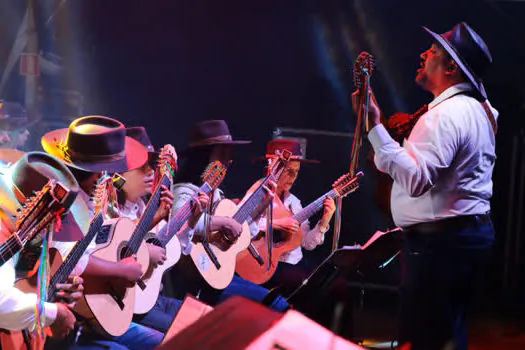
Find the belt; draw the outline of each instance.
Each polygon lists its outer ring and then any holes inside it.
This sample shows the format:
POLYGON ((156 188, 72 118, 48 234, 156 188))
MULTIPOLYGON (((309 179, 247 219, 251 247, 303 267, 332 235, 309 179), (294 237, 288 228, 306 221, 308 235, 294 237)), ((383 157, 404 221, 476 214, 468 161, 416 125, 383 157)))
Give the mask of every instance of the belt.
POLYGON ((491 223, 490 212, 483 214, 465 215, 447 218, 429 222, 424 222, 408 226, 402 229, 408 233, 429 234, 435 233, 477 227, 491 223))

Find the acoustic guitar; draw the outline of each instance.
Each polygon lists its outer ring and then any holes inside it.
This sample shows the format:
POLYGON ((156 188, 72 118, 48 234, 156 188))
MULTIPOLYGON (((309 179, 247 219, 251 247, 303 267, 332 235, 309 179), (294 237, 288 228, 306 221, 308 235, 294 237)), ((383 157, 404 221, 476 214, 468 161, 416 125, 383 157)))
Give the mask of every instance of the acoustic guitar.
MULTIPOLYGON (((172 217, 168 222, 156 235, 153 239, 149 242, 165 248, 167 259, 163 264, 154 268, 150 266, 145 274, 142 278, 146 287, 146 289, 136 288, 135 314, 143 314, 149 311, 155 304, 161 288, 163 274, 180 260, 181 252, 181 248, 180 243, 177 237, 177 233, 187 221, 191 213, 192 200, 188 200, 172 217)), ((198 191, 207 194, 211 194, 220 184, 224 178, 226 171, 225 167, 218 160, 208 165, 201 177, 203 183, 198 191)))
MULTIPOLYGON (((176 155, 173 146, 166 145, 160 150, 159 163, 156 169, 156 175, 155 188, 139 221, 136 225, 130 219, 122 217, 106 221, 96 239, 97 249, 91 254, 98 258, 113 262, 117 262, 125 258, 133 256, 142 267, 143 274, 147 272, 149 265, 149 253, 144 240, 150 226, 155 213, 160 205, 160 199, 162 190, 161 185, 170 187, 176 166, 175 160, 176 155)), ((127 287, 121 279, 111 278, 103 278, 86 275, 84 279, 84 302, 78 303, 75 307, 75 311, 88 321, 93 328, 100 334, 110 336, 118 336, 123 334, 128 328, 132 320, 135 302, 136 288, 146 289, 146 285, 142 279, 138 280, 135 286, 127 287)))
MULTIPOLYGON (((236 260, 237 254, 250 246, 251 234, 248 225, 246 221, 258 207, 266 194, 266 189, 270 181, 277 182, 288 162, 290 158, 290 153, 285 151, 279 154, 269 171, 267 176, 261 180, 259 185, 255 190, 245 201, 237 206, 233 201, 226 199, 221 200, 216 207, 214 215, 230 217, 242 225, 242 231, 236 241, 232 242, 226 242, 221 238, 223 234, 208 235, 201 241, 194 243, 190 254, 191 258, 200 274, 209 285, 216 289, 224 289, 232 281, 235 270, 236 260), (215 237, 215 240, 209 237, 215 237)), ((256 253, 252 248, 252 252, 256 253)))
MULTIPOLYGON (((62 184, 54 180, 50 180, 40 191, 35 192, 35 195, 26 200, 17 216, 15 223, 15 231, 0 247, 0 266, 9 260, 25 246, 25 244, 57 221, 60 216, 64 214, 76 197, 76 193, 72 192, 62 184)), ((0 343, 2 349, 42 349, 45 340, 39 337, 32 339, 27 331, 14 331, 0 330, 0 343)), ((55 269, 59 264, 55 263, 55 269)), ((35 292, 36 283, 35 288, 30 291, 35 292)))
MULTIPOLYGON (((264 262, 262 265, 256 260, 248 250, 241 251, 237 256, 236 271, 240 276, 257 284, 261 284, 266 282, 272 277, 276 270, 281 256, 287 252, 292 250, 300 246, 302 241, 302 234, 300 230, 297 234, 291 235, 287 235, 278 231, 274 232, 274 239, 270 264, 267 263, 268 259, 268 250, 264 232, 259 233, 252 241, 252 244, 259 253, 264 262)), ((348 173, 343 175, 333 183, 331 190, 318 198, 296 214, 292 214, 288 211, 274 206, 273 219, 290 216, 300 224, 304 222, 313 215, 323 209, 323 202, 327 195, 332 198, 340 197, 342 198, 358 189, 359 185, 358 179, 364 175, 360 172, 353 176, 348 173)))

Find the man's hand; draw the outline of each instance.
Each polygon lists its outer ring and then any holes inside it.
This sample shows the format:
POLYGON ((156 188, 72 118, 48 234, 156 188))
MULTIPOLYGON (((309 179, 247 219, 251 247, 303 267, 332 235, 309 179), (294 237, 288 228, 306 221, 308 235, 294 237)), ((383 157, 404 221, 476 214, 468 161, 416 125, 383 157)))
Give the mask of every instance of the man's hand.
MULTIPOLYGON (((376 125, 380 124, 381 111, 379 107, 376 98, 371 88, 369 91, 370 96, 369 97, 369 101, 368 122, 371 128, 376 125)), ((360 106, 359 107, 360 101, 360 97, 359 90, 355 90, 351 95, 352 105, 354 112, 358 113, 360 106)), ((365 108, 362 105, 361 108, 365 108)))
POLYGON ((122 259, 117 263, 121 265, 120 272, 120 277, 126 281, 126 285, 129 287, 133 286, 141 277, 143 273, 142 274, 142 269, 141 264, 136 261, 135 257, 129 257, 122 259))
POLYGON ((73 329, 75 325, 76 319, 73 313, 64 304, 60 303, 56 303, 57 307, 57 315, 55 320, 50 327, 51 328, 52 336, 58 338, 62 338, 66 336, 73 329))
POLYGON ((83 279, 78 276, 69 276, 67 283, 61 284, 57 284, 56 288, 60 290, 56 293, 56 297, 58 300, 67 304, 67 306, 71 308, 75 306, 76 302, 83 296, 83 289, 84 291, 83 283, 83 279))
POLYGON ((150 260, 150 264, 155 268, 159 265, 163 265, 164 263, 167 259, 166 252, 165 248, 160 247, 153 244, 148 243, 147 246, 149 252, 150 260))

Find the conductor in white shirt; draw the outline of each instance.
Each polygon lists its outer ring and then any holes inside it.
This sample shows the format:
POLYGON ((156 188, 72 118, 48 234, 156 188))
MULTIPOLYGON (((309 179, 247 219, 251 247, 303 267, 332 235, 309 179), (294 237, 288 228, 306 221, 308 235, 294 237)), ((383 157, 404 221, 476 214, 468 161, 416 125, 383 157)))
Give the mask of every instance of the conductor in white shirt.
MULTIPOLYGON (((439 35, 424 27, 433 40, 431 47, 420 55, 421 63, 414 81, 435 97, 402 145, 393 140, 380 121, 381 111, 372 92, 368 120, 371 127, 368 137, 375 152, 375 164, 379 171, 386 173, 392 178, 391 209, 395 224, 403 228, 406 233, 402 251, 401 310, 398 341, 401 349, 467 349, 467 334, 466 311, 476 289, 476 285, 489 259, 494 233, 490 216, 490 200, 493 188, 492 175, 495 159, 495 140, 497 111, 489 104, 482 79, 492 60, 488 47, 480 36, 463 21, 446 33, 439 35)), ((354 92, 353 101, 355 109, 358 95, 354 92)))

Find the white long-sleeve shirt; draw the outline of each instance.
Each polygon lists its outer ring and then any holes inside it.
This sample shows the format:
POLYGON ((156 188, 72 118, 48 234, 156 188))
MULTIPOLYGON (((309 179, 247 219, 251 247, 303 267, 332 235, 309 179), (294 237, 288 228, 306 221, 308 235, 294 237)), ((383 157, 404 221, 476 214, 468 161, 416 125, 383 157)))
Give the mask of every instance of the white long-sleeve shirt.
MULTIPOLYGON (((312 250, 324 243, 325 234, 328 229, 322 233, 320 230, 318 224, 311 230, 309 220, 305 220, 300 226, 302 237, 301 245, 292 250, 287 252, 280 257, 280 261, 295 265, 303 258, 302 247, 308 250, 312 250)), ((296 196, 289 192, 285 192, 283 201, 275 196, 273 205, 282 207, 294 214, 299 213, 303 208, 300 200, 296 196)), ((266 231, 267 225, 267 221, 265 216, 262 216, 257 220, 250 222, 250 227, 252 238, 260 231, 266 231)), ((249 192, 245 195, 248 196, 249 192)))
MULTIPOLYGON (((15 280, 15 268, 19 255, 17 254, 0 268, 0 328, 11 330, 19 330, 33 327, 35 322, 34 315, 34 311, 37 301, 37 297, 35 293, 25 293, 21 291, 14 286, 15 280)), ((44 302, 44 308, 43 315, 45 315, 45 326, 51 325, 56 318, 57 312, 57 306, 53 303, 44 302)), ((95 247, 94 240, 88 248, 74 269, 73 274, 78 275, 82 274, 89 260, 89 255, 95 247)), ((52 242, 51 246, 57 249, 61 254, 64 260, 74 246, 76 242, 52 242)), ((89 196, 81 191, 77 200, 83 200, 89 196)), ((87 200, 88 209, 91 203, 87 200)))
MULTIPOLYGON (((205 233, 205 216, 201 215, 199 219, 193 228, 190 228, 186 223, 181 229, 177 235, 181 244, 183 254, 186 255, 190 254, 192 247, 192 240, 195 233, 205 233)), ((173 186, 173 192, 174 196, 173 205, 173 213, 180 209, 188 200, 198 195, 199 186, 189 183, 178 183, 173 186)), ((216 189, 213 193, 212 200, 213 206, 219 201, 224 198, 223 192, 219 189, 216 189)))
MULTIPOLYGON (((394 222, 399 226, 406 227, 417 223, 432 221, 455 216, 487 213, 490 209, 490 199, 492 195, 492 173, 496 157, 495 152, 495 136, 487 115, 480 102, 460 92, 472 90, 470 83, 461 83, 446 89, 429 104, 429 110, 418 120, 409 137, 401 146, 391 138, 386 129, 380 124, 372 128, 368 136, 375 152, 375 164, 379 170, 389 174, 394 180, 391 197, 391 205, 394 222)), ((490 106, 493 115, 496 119, 499 113, 490 106)))

